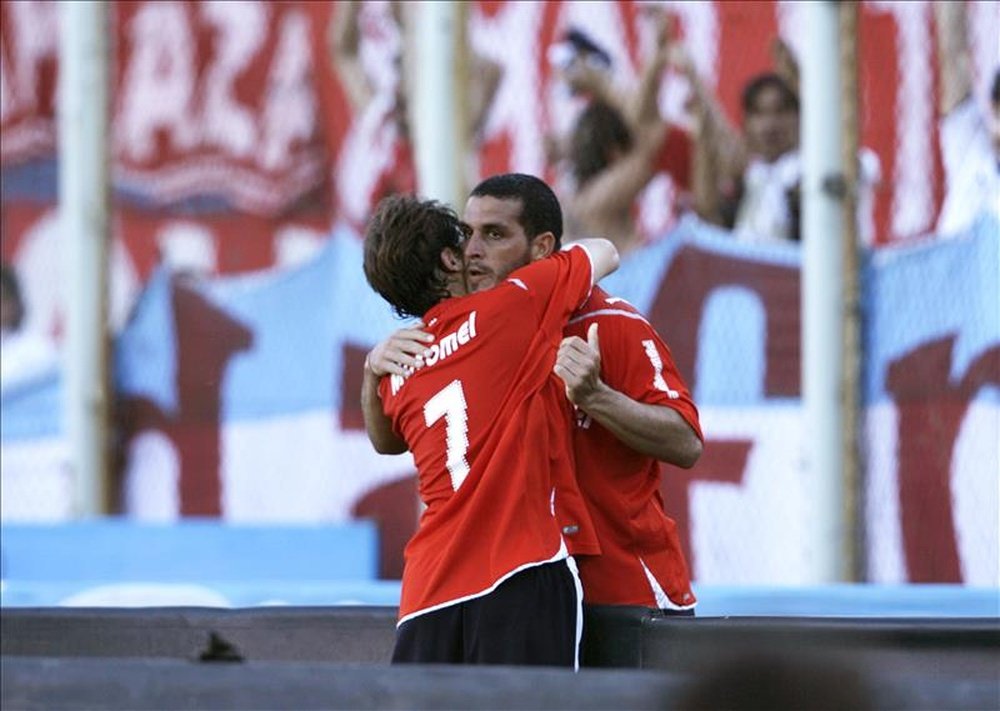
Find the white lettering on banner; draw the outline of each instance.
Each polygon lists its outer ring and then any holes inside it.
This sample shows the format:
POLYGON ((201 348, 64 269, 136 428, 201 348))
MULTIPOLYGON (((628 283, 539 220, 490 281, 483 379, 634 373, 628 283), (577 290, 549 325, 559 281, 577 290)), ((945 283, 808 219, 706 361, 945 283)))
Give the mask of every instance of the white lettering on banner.
POLYGON ((905 238, 919 235, 931 228, 935 215, 933 183, 934 177, 932 140, 935 136, 933 80, 934 73, 928 48, 933 46, 930 26, 931 10, 929 3, 900 3, 883 0, 872 0, 869 5, 876 10, 886 12, 896 20, 899 47, 897 57, 898 74, 900 81, 895 100, 895 113, 897 128, 891 211, 892 232, 895 236, 905 238))
POLYGON ((308 78, 313 66, 309 49, 309 26, 307 20, 300 11, 287 13, 282 22, 277 46, 268 78, 268 88, 262 121, 263 144, 258 158, 266 170, 284 169, 290 165, 292 156, 290 149, 294 141, 306 141, 312 136, 316 125, 316 96, 309 87, 308 78))
POLYGON ((162 204, 199 195, 216 195, 240 209, 255 213, 271 213, 281 210, 324 181, 326 154, 317 131, 317 104, 309 14, 287 4, 211 2, 203 3, 145 2, 123 10, 128 41, 123 55, 122 80, 116 122, 116 180, 125 190, 141 193, 162 204), (196 38, 207 35, 212 40, 201 53, 196 38))
POLYGON ((191 102, 195 79, 194 41, 185 6, 178 2, 143 3, 129 24, 128 31, 133 53, 125 70, 121 96, 121 108, 117 117, 116 134, 120 137, 116 150, 127 158, 137 161, 145 161, 155 157, 157 133, 163 131, 176 149, 187 150, 194 146, 198 139, 191 113, 191 102))
MULTIPOLYGON (((543 145, 539 111, 526 111, 525 97, 534 96, 540 86, 537 61, 524 61, 524 57, 533 57, 537 55, 538 29, 543 8, 540 3, 509 2, 504 4, 494 17, 485 17, 480 13, 473 13, 470 34, 475 50, 502 66, 502 78, 484 129, 484 139, 489 140, 508 132, 512 143, 509 165, 527 173, 540 174, 544 166, 543 145)), ((528 106, 534 107, 536 102, 529 102, 528 106)))
POLYGON ((396 90, 398 79, 394 63, 402 51, 402 39, 388 3, 363 3, 359 17, 361 32, 359 51, 362 67, 370 83, 371 96, 363 107, 356 107, 351 126, 341 145, 339 158, 334 170, 338 200, 342 211, 348 221, 356 225, 364 225, 378 196, 373 195, 381 175, 392 167, 394 147, 400 138, 396 122, 391 116, 396 104, 396 90))
POLYGON ((13 91, 7 88, 2 114, 4 120, 13 111, 32 111, 39 106, 38 83, 39 66, 43 60, 54 58, 58 52, 58 17, 56 4, 45 2, 17 2, 9 4, 16 40, 12 44, 14 64, 13 91))
POLYGON ((759 584, 788 585, 816 584, 822 577, 816 574, 810 527, 815 518, 810 473, 802 471, 798 444, 801 440, 801 410, 798 404, 774 404, 747 408, 703 406, 699 408, 702 427, 711 432, 713 439, 750 441, 754 444, 741 482, 737 484, 719 481, 694 481, 689 488, 690 541, 694 559, 692 576, 699 581, 735 585, 759 584), (720 522, 718 527, 702 522, 720 522), (725 533, 720 535, 723 521, 725 533))
POLYGON ((477 311, 472 311, 467 319, 454 331, 443 336, 435 343, 431 345, 421 354, 416 356, 416 366, 408 368, 405 375, 391 375, 390 380, 392 395, 396 394, 411 374, 422 367, 431 367, 451 356, 462 346, 469 342, 477 336, 476 323, 477 311))
POLYGON ((59 30, 57 4, 49 2, 2 3, 4 29, 0 59, 0 119, 3 125, 0 152, 4 163, 28 159, 41 155, 50 155, 55 145, 54 97, 56 88, 43 80, 46 64, 54 73, 57 62, 59 30))
POLYGON ((202 16, 216 29, 215 61, 211 62, 205 76, 203 115, 204 141, 223 148, 227 152, 242 158, 250 155, 257 141, 257 132, 252 113, 233 98, 234 83, 261 48, 267 35, 268 12, 266 3, 248 2, 213 1, 201 3, 202 16))
MULTIPOLYGON (((709 87, 716 87, 718 79, 719 49, 719 22, 717 5, 713 2, 688 2, 684 0, 668 0, 665 4, 673 14, 677 15, 685 40, 686 48, 690 53, 691 59, 699 74, 709 87)), ((678 75, 669 75, 667 91, 670 83, 687 85, 687 81, 678 75)), ((667 113, 668 118, 680 120, 681 116, 667 113)), ((674 101, 668 101, 669 107, 674 108, 674 101)))

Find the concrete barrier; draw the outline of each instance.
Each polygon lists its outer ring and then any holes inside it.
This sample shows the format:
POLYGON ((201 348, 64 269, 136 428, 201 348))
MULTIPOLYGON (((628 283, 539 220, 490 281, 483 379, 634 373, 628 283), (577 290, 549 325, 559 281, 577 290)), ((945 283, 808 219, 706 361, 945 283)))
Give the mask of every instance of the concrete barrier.
POLYGON ((813 711, 884 709, 949 709, 957 711, 998 708, 997 680, 930 679, 920 676, 887 674, 877 669, 841 668, 820 659, 775 662, 763 653, 755 664, 742 663, 686 673, 651 670, 569 670, 527 667, 399 666, 277 662, 195 663, 173 659, 4 657, 0 669, 0 704, 4 709, 81 711, 97 708, 113 711, 268 709, 272 708, 317 709, 614 709, 622 711, 714 709, 807 708, 813 711))
POLYGON ((644 710, 663 709, 687 680, 658 672, 593 670, 578 674, 566 669, 514 667, 378 666, 264 662, 197 664, 178 660, 148 659, 5 657, 2 666, 2 707, 21 711, 52 710, 161 711, 165 709, 211 709, 215 711, 234 709, 515 709, 644 710))
POLYGON ((244 660, 389 663, 395 635, 396 608, 383 607, 350 607, 312 608, 267 607, 243 609, 185 608, 168 607, 133 609, 94 608, 5 608, 0 611, 0 654, 7 656, 94 657, 161 657, 196 661, 213 650, 227 646, 244 660))

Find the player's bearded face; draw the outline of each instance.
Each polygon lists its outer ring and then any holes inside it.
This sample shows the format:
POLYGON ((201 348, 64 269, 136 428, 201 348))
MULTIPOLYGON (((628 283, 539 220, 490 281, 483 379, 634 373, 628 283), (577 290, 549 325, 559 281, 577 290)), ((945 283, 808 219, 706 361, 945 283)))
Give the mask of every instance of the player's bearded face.
POLYGON ((487 196, 469 198, 463 217, 468 229, 468 236, 464 244, 467 279, 470 293, 491 288, 507 277, 509 273, 531 261, 530 243, 519 221, 521 206, 520 200, 503 200, 487 196))

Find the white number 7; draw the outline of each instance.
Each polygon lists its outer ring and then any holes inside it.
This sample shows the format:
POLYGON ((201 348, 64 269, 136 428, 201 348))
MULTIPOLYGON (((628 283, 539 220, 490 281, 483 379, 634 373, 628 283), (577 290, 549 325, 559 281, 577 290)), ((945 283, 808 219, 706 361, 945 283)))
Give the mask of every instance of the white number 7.
POLYGON ((442 417, 445 417, 446 441, 446 465, 449 472, 454 490, 458 489, 469 473, 469 465, 466 458, 468 447, 468 424, 467 405, 461 380, 454 380, 428 400, 424 407, 425 424, 429 427, 442 417))

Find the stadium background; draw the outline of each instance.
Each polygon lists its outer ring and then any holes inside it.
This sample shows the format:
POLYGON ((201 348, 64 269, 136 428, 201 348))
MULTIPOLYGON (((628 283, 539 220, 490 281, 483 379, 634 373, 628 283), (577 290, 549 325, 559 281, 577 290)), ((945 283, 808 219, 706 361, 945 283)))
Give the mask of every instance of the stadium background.
MULTIPOLYGON (((372 515, 382 526, 382 576, 399 577, 401 546, 417 517, 410 458, 382 458, 369 450, 356 404, 364 352, 398 324, 362 281, 358 230, 381 179, 405 172, 386 113, 399 40, 384 4, 364 8, 364 59, 383 83, 364 114, 352 116, 328 46, 334 3, 114 2, 115 31, 113 128, 114 244, 111 254, 110 324, 115 334, 117 491, 120 511, 135 520, 166 521, 203 515, 243 523, 336 522, 372 515), (157 266, 165 253, 186 266, 184 274, 157 266)), ((957 237, 932 234, 943 191, 935 112, 936 87, 931 9, 927 3, 864 2, 861 7, 861 142, 878 154, 882 177, 875 204, 876 240, 865 262, 865 399, 863 503, 864 579, 873 582, 950 582, 994 586, 1000 583, 998 480, 1000 465, 998 242, 996 221, 982 220, 957 237)), ((691 472, 666 471, 666 505, 682 528, 697 581, 705 583, 803 584, 817 582, 807 531, 815 508, 801 454, 810 437, 801 427, 799 257, 795 247, 738 247, 726 234, 681 217, 672 204, 673 187, 665 176, 651 184, 640 212, 650 243, 629 258, 608 286, 637 305, 665 336, 701 408, 707 440, 705 457, 691 472)), ((56 213, 57 6, 26 1, 2 5, 2 256, 22 274, 31 328, 61 338, 64 309, 62 244, 56 213)), ((503 79, 487 118, 470 177, 511 169, 545 174, 543 134, 565 127, 574 107, 554 83, 545 52, 569 24, 581 26, 610 50, 620 82, 632 81, 646 44, 636 3, 480 2, 470 7, 468 34, 474 49, 502 65, 503 79)), ((3 397, 3 522, 72 520, 72 476, 59 420, 59 373, 3 397)), ((729 3, 669 3, 697 65, 736 122, 739 89, 747 78, 770 66, 769 43, 779 33, 796 50, 802 37, 800 5, 791 2, 729 3)), ((994 3, 968 3, 978 92, 998 63, 999 9, 994 3)), ((684 79, 667 74, 660 99, 665 115, 681 121, 684 79)))

